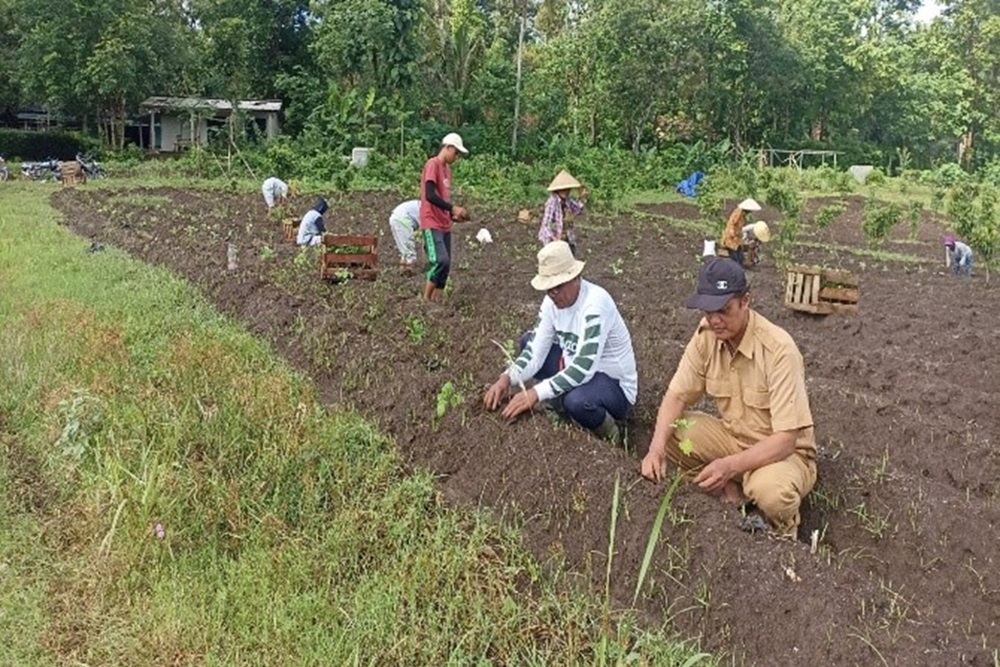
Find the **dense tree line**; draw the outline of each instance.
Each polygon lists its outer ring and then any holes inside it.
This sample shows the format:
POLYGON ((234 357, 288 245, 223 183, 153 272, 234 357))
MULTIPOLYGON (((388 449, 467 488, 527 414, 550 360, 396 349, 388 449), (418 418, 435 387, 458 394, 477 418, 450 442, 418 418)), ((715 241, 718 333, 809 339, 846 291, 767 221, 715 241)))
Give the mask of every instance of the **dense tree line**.
POLYGON ((439 135, 447 127, 459 127, 477 150, 533 157, 581 146, 617 146, 640 152, 665 143, 727 142, 736 149, 822 147, 847 150, 906 167, 956 160, 973 167, 990 160, 1000 147, 1000 0, 953 0, 931 24, 915 24, 916 0, 363 0, 0 0, 0 31, 7 47, 0 65, 0 107, 39 104, 80 117, 111 144, 122 143, 124 121, 147 95, 205 95, 230 99, 279 97, 286 102, 286 131, 309 150, 331 150, 362 142, 391 150, 413 139, 439 135))

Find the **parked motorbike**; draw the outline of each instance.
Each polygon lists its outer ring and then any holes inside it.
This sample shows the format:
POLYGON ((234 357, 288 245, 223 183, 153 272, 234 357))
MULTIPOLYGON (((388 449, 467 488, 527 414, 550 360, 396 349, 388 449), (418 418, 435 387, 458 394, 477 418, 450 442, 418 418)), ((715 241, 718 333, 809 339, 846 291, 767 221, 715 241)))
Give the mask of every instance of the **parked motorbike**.
POLYGON ((27 179, 36 181, 53 180, 59 180, 61 173, 60 161, 51 158, 47 160, 31 162, 23 162, 21 166, 22 176, 27 179))
POLYGON ((88 179, 98 179, 106 177, 106 173, 102 166, 91 156, 81 153, 77 153, 75 158, 88 179))

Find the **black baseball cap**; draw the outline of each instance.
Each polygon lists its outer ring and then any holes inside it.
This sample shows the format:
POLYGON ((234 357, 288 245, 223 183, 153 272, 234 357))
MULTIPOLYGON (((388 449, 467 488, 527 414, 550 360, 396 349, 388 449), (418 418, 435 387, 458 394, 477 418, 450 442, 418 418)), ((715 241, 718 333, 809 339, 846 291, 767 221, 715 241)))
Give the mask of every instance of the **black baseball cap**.
POLYGON ((748 285, 744 269, 732 259, 717 256, 704 265, 698 276, 697 292, 689 298, 686 304, 688 308, 700 310, 706 312, 716 312, 722 310, 732 297, 748 292, 748 285))

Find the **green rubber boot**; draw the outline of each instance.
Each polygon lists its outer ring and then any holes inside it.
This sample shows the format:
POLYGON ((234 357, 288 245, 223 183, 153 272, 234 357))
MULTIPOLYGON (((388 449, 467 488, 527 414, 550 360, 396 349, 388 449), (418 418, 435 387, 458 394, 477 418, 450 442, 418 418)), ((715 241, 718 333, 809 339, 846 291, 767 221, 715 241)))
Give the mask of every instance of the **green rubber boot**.
POLYGON ((610 413, 606 413, 605 417, 602 423, 593 431, 596 436, 608 442, 617 446, 621 446, 623 439, 623 433, 617 422, 610 413))

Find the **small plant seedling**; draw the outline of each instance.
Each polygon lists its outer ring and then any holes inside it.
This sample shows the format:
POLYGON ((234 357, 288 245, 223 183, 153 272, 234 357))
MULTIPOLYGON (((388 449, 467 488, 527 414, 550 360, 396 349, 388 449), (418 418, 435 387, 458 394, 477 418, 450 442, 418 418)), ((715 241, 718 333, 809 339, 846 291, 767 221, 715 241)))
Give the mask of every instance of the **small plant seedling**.
POLYGON ((335 279, 340 282, 347 281, 353 277, 353 273, 347 268, 341 267, 336 270, 334 274, 335 279))
POLYGON ((295 265, 300 267, 304 267, 308 266, 311 262, 309 250, 307 247, 302 247, 299 252, 296 256, 294 260, 295 265))
POLYGON ((265 261, 274 258, 276 254, 275 250, 271 246, 267 245, 261 249, 260 254, 260 259, 265 261))
POLYGON ((426 336, 427 330, 426 326, 422 319, 416 316, 410 316, 405 320, 405 324, 410 340, 415 344, 421 343, 426 336))
POLYGON ((842 204, 833 204, 822 207, 816 214, 814 220, 817 227, 824 229, 829 226, 832 222, 846 210, 846 206, 842 204))
POLYGON ((610 269, 613 275, 620 276, 623 272, 622 262, 622 258, 618 258, 610 265, 610 269))
POLYGON ((513 339, 507 338, 503 345, 503 350, 505 354, 508 359, 512 359, 516 358, 517 354, 515 343, 513 339))
POLYGON ((459 392, 450 380, 442 386, 437 395, 435 413, 435 422, 439 421, 446 414, 449 409, 454 409, 464 403, 464 396, 459 392))
MULTIPOLYGON (((693 426, 693 421, 685 418, 678 418, 672 423, 672 427, 678 431, 685 431, 693 426)), ((680 451, 686 456, 690 456, 693 451, 693 442, 688 438, 683 438, 678 444, 680 451)))

